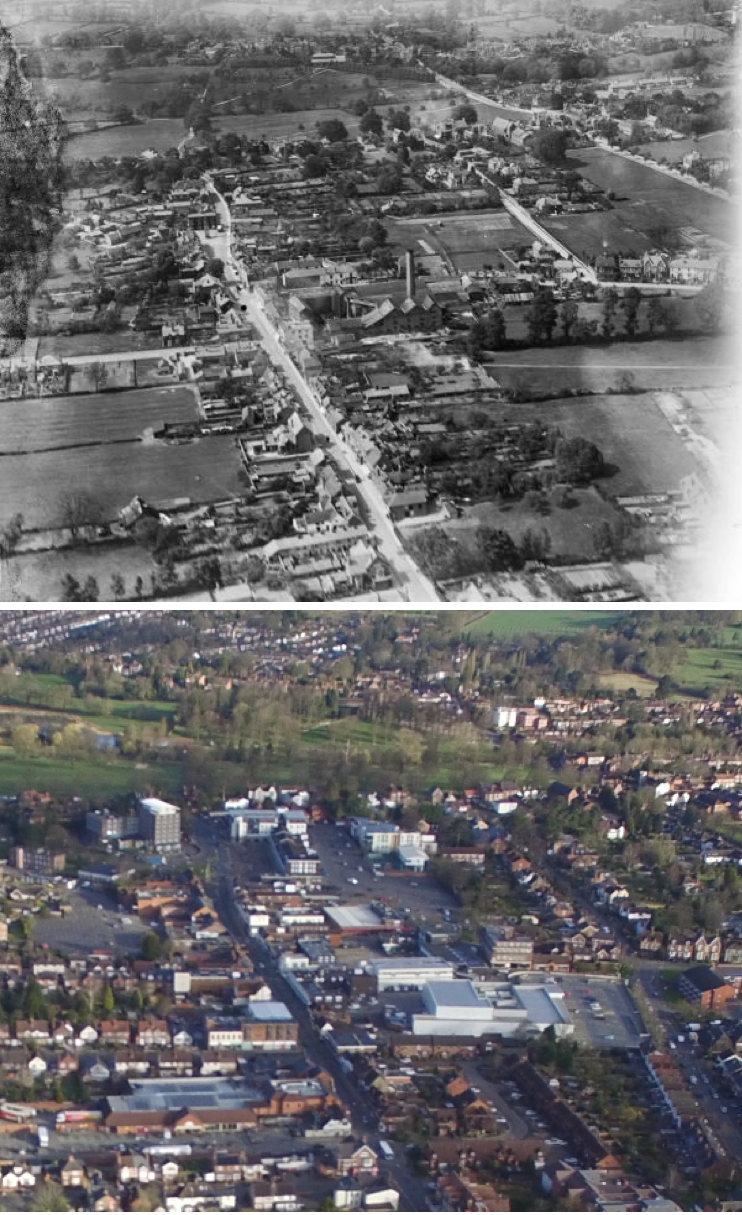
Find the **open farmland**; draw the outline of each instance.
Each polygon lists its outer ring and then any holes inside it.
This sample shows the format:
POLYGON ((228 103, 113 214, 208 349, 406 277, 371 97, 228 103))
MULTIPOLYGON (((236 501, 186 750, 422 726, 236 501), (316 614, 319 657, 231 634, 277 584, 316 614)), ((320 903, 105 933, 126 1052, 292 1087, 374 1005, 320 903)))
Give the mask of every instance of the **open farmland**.
POLYGON ((137 156, 149 148, 162 152, 178 145, 186 135, 182 119, 154 119, 137 125, 116 126, 69 137, 64 142, 63 160, 68 163, 86 159, 97 160, 107 156, 115 158, 127 156, 137 156))
POLYGON ((735 214, 731 204, 694 186, 625 157, 601 148, 585 148, 567 158, 566 164, 606 191, 613 191, 616 195, 615 210, 626 226, 645 233, 657 227, 678 231, 685 227, 692 227, 731 244, 735 236, 735 214))
POLYGON ((168 388, 134 390, 120 395, 110 393, 25 400, 21 411, 16 401, 0 402, 0 455, 39 453, 56 448, 65 449, 113 444, 140 438, 147 429, 158 428, 164 422, 182 422, 196 420, 198 413, 194 391, 189 387, 180 385, 168 388))
POLYGON ((608 495, 628 495, 654 492, 659 493, 677 489, 680 478, 695 471, 697 467, 684 444, 667 421, 652 394, 616 395, 553 400, 547 405, 518 405, 518 419, 524 425, 531 421, 542 420, 559 429, 568 438, 580 437, 595 443, 602 452, 606 462, 617 471, 600 481, 601 491, 608 495))
POLYGON ((22 512, 27 529, 53 528, 60 525, 60 508, 71 492, 87 494, 102 505, 105 519, 113 520, 135 494, 155 503, 176 498, 188 498, 195 504, 207 503, 242 493, 239 456, 234 439, 228 436, 211 436, 183 444, 127 440, 90 447, 48 450, 40 453, 10 456, 1 463, 3 475, 0 487, 0 517, 9 518, 16 512, 22 512))

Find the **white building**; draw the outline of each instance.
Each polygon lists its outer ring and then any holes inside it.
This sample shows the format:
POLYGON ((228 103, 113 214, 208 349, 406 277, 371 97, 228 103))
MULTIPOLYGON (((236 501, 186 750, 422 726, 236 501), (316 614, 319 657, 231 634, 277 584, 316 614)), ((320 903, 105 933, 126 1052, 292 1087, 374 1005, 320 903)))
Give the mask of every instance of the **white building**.
POLYGON ((496 707, 493 711, 493 724, 495 728, 502 729, 515 728, 517 721, 517 709, 513 707, 496 707))
POLYGON ((412 1021, 413 1034, 423 1036, 440 1035, 478 1038, 486 1034, 497 1035, 506 1038, 536 1036, 551 1025, 558 1037, 571 1035, 574 1029, 559 991, 542 986, 502 984, 484 990, 466 979, 425 983, 422 989, 424 1012, 413 1014, 412 1021))
POLYGON ((372 962, 372 969, 376 976, 378 992, 397 990, 420 990, 427 984, 453 979, 454 970, 453 963, 437 957, 424 957, 393 957, 372 962))
POLYGON ((428 857, 425 851, 420 847, 416 845, 400 845, 397 850, 403 868, 421 872, 424 870, 428 862, 428 857))

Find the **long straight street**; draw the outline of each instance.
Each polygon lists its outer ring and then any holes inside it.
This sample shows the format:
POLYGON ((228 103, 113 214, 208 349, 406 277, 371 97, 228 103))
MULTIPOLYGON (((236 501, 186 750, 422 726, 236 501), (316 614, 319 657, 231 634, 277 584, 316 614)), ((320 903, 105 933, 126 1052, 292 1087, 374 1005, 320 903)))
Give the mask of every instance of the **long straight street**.
MULTIPOLYGON (((260 938, 250 936, 234 904, 234 887, 229 844, 221 843, 218 850, 215 901, 221 919, 232 935, 247 952, 258 973, 264 976, 276 999, 285 1004, 297 1022, 300 1043, 309 1058, 332 1076, 336 1091, 347 1107, 356 1134, 371 1139, 379 1134, 379 1119, 367 1096, 361 1092, 352 1074, 345 1071, 338 1056, 322 1038, 314 1023, 310 1012, 281 973, 270 949, 260 938)), ((384 1168, 398 1189, 408 1212, 428 1209, 424 1184, 414 1176, 399 1158, 384 1162, 384 1168)), ((397 1153, 403 1153, 403 1148, 397 1148, 397 1153)))
POLYGON ((341 434, 329 422, 316 395, 282 343, 279 334, 248 287, 242 285, 245 277, 244 269, 237 261, 232 248, 231 214, 227 203, 207 174, 206 179, 217 200, 219 216, 224 231, 220 237, 208 240, 215 254, 222 259, 230 273, 232 296, 239 305, 239 312, 260 334, 264 347, 273 364, 280 369, 293 387, 312 421, 314 432, 326 440, 333 459, 351 473, 356 482, 356 492, 364 502, 380 552, 390 566, 395 576, 397 595, 407 602, 438 602, 439 597, 434 585, 422 572, 404 548, 391 520, 387 506, 378 487, 370 477, 368 468, 362 463, 341 434))

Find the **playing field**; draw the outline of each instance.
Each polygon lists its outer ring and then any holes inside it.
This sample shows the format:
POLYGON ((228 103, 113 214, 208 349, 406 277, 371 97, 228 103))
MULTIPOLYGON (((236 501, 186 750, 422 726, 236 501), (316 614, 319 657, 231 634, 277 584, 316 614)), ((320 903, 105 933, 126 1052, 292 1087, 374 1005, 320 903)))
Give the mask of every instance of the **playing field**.
POLYGON ((121 393, 107 393, 23 401, 22 408, 17 400, 0 402, 0 457, 15 453, 40 453, 54 448, 65 449, 114 444, 141 438, 146 429, 158 429, 163 422, 182 422, 196 420, 198 412, 194 393, 190 387, 179 385, 173 387, 134 390, 121 393))
POLYGON ((654 169, 602 148, 585 148, 567 158, 569 165, 579 170, 582 175, 605 190, 616 193, 615 210, 627 226, 641 232, 662 226, 677 230, 687 227, 694 227, 716 238, 733 243, 736 234, 734 208, 729 202, 654 169))
POLYGON ((484 613, 462 630, 474 639, 491 637, 497 640, 514 638, 527 633, 548 636, 568 635, 577 633, 591 627, 597 627, 608 632, 621 619, 622 613, 616 611, 548 609, 541 610, 500 609, 484 613))

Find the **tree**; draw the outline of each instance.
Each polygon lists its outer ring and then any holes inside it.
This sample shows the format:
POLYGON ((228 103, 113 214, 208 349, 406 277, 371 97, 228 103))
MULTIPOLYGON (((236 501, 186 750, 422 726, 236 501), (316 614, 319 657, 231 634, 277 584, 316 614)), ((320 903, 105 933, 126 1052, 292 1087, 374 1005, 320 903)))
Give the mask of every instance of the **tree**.
POLYGON ((72 541, 76 542, 81 532, 84 528, 96 526, 102 522, 103 512, 100 503, 89 494, 84 491, 71 491, 62 502, 61 517, 62 525, 69 530, 72 541))
POLYGON ((317 123, 317 131, 320 138, 328 140, 328 142, 333 143, 345 142, 348 138, 348 133, 347 129, 342 121, 336 118, 331 118, 317 123))
POLYGON ((397 194, 401 189, 403 182, 403 175, 399 168, 395 165, 386 164, 381 168, 376 178, 376 185, 379 193, 387 195, 397 194))
POLYGON ((404 132, 409 132, 411 124, 410 114, 404 108, 391 109, 387 114, 387 126, 390 131, 398 130, 404 132))
POLYGON ((602 319, 602 332, 604 337, 608 339, 612 337, 614 330, 614 322, 616 309, 618 302, 618 292, 612 287, 605 292, 603 300, 602 319))
POLYGON ((111 576, 111 591, 113 599, 122 600, 126 597, 126 590, 125 581, 122 575, 118 573, 111 576))
POLYGON ((537 291, 527 316, 528 333, 529 341, 535 344, 545 341, 550 342, 557 318, 557 311, 552 292, 547 288, 542 287, 537 291))
POLYGON ((657 327, 661 326, 663 322, 664 310, 661 299, 654 294, 650 299, 648 304, 646 317, 647 325, 650 335, 653 335, 657 327))
POLYGON ((521 555, 511 535, 503 529, 487 529, 480 532, 480 541, 482 550, 490 569, 495 572, 507 571, 521 568, 523 564, 521 555))
POLYGON ((67 601, 79 601, 82 597, 82 588, 80 582, 71 574, 67 573, 62 580, 61 589, 61 598, 67 601))
POLYGON ((90 575, 85 579, 82 588, 81 597, 84 602, 94 602, 98 600, 100 595, 99 586, 97 581, 94 576, 90 575))
POLYGON ((370 134, 379 137, 383 134, 383 125, 382 118, 375 109, 371 108, 364 113, 360 120, 359 127, 362 134, 370 134))
POLYGON ((632 286, 627 289, 624 293, 623 299, 624 319, 624 325, 627 336, 632 337, 635 335, 638 325, 638 316, 642 298, 641 292, 638 287, 632 286))
POLYGON ((158 960, 162 954, 162 944, 158 935, 153 932, 149 932, 142 938, 141 949, 141 956, 143 960, 150 962, 158 960))
POLYGON ((22 536, 24 521, 24 516, 20 513, 16 513, 0 532, 0 557, 9 557, 14 553, 22 536))
POLYGON ((142 576, 137 576, 135 583, 135 595, 137 599, 142 599, 144 594, 144 584, 142 576))
POLYGON ((224 277, 225 266, 224 262, 221 258, 215 257, 208 262, 206 269, 206 273, 215 278, 220 280, 224 277))
POLYGON ((571 299, 567 299, 562 304, 560 311, 560 316, 562 327, 562 331, 565 341, 569 342, 573 327, 579 316, 579 308, 577 302, 571 299))
POLYGON ((557 128, 545 128, 536 132, 531 143, 531 150, 536 157, 549 164, 557 164, 564 160, 568 144, 568 137, 565 131, 557 128))
POLYGON ((457 105, 453 112, 453 119, 456 121, 463 121, 468 125, 475 125, 478 121, 478 114, 476 109, 471 103, 467 102, 457 105))
POLYGON ((701 327, 706 332, 713 333, 718 331, 721 327, 726 307, 725 293, 722 284, 716 279, 706 285, 696 296, 693 302, 694 309, 701 327))
POLYGON ((53 1180, 45 1180, 34 1188, 34 1208, 39 1211, 58 1212, 68 1212, 74 1210, 64 1193, 62 1186, 53 1180))
POLYGON ((586 484, 605 472, 605 464, 602 454, 596 445, 590 441, 580 437, 569 439, 559 439, 556 445, 555 455, 557 480, 573 484, 586 484))
POLYGON ((11 736, 11 743, 17 756, 28 756, 33 754, 38 750, 39 742, 39 730, 37 725, 30 723, 20 723, 12 727, 11 736))
POLYGON ((112 1013, 116 1006, 114 994, 110 985, 107 985, 104 992, 103 1001, 104 1010, 108 1013, 112 1013))

